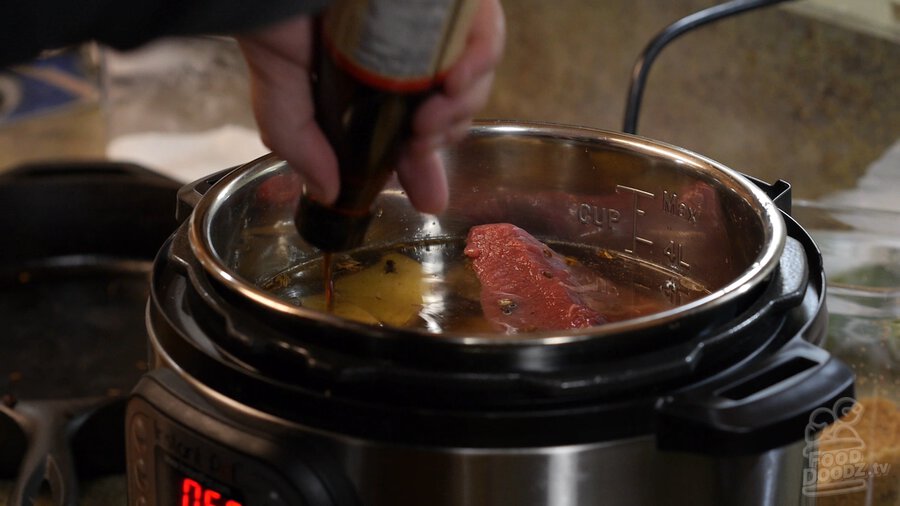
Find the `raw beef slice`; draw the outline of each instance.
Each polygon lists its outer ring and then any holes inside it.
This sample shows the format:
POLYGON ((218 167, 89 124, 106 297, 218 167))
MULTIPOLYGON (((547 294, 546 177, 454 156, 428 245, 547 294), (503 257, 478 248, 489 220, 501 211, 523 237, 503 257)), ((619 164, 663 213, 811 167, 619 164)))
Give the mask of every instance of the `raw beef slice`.
POLYGON ((520 332, 582 328, 603 323, 607 320, 598 312, 588 306, 578 293, 585 280, 574 275, 566 259, 521 229, 511 224, 502 223, 476 226, 469 231, 465 253, 472 261, 472 265, 481 284, 481 304, 485 316, 498 330, 510 333, 520 332))

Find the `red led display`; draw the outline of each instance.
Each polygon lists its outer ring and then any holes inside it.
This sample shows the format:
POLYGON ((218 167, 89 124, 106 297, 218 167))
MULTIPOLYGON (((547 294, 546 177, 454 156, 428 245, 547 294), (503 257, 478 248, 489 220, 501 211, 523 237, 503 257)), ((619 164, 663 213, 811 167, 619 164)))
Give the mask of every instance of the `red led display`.
POLYGON ((224 499, 221 493, 209 487, 205 487, 195 480, 188 478, 183 478, 181 482, 181 506, 242 506, 242 504, 236 500, 224 499))

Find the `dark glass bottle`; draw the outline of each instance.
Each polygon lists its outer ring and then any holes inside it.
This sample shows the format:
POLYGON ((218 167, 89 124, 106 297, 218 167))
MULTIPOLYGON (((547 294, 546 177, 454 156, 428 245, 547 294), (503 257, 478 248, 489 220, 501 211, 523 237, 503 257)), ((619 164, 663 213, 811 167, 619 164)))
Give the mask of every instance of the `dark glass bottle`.
POLYGON ((404 94, 384 91, 359 82, 337 67, 331 59, 326 57, 320 62, 317 83, 317 121, 334 149, 340 170, 340 192, 333 206, 326 206, 305 195, 301 199, 295 222, 302 237, 311 244, 324 251, 337 251, 350 249, 360 245, 371 220, 371 205, 389 177, 397 161, 404 142, 409 136, 412 112, 427 93, 404 94))
POLYGON ((387 181, 410 134, 412 116, 417 107, 440 84, 441 76, 461 48, 466 22, 470 16, 472 0, 428 0, 417 2, 390 0, 343 0, 335 3, 326 14, 322 26, 321 44, 313 87, 317 121, 336 153, 340 174, 340 192, 335 203, 327 207, 304 193, 297 210, 294 223, 302 237, 309 243, 326 252, 349 250, 361 244, 372 217, 372 203, 387 181))

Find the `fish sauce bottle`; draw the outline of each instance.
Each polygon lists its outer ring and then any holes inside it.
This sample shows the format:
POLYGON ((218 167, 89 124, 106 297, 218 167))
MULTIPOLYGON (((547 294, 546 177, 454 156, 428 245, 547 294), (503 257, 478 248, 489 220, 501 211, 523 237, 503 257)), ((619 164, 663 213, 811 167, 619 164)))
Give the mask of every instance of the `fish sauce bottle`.
POLYGON ((349 250, 360 246, 372 218, 372 204, 390 176, 411 130, 411 118, 418 105, 440 86, 446 72, 462 51, 471 18, 478 0, 337 0, 324 13, 320 27, 315 77, 313 87, 317 121, 337 155, 340 178, 340 190, 335 204, 326 206, 303 192, 295 217, 297 230, 306 242, 326 252, 349 250))

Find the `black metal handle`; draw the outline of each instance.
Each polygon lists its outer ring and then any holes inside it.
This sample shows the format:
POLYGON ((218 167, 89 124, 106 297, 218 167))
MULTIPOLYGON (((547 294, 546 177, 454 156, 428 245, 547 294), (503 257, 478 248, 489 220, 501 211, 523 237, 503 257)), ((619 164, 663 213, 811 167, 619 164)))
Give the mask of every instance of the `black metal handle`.
POLYGON ((673 23, 660 32, 645 48, 634 64, 627 98, 623 130, 626 133, 636 134, 637 130, 637 124, 643 93, 651 65, 665 46, 680 36, 690 31, 705 25, 725 18, 752 10, 781 3, 787 0, 732 0, 691 14, 673 23))
POLYGON ((833 406, 836 400, 853 395, 853 372, 825 350, 796 337, 785 348, 763 360, 741 367, 724 377, 665 398, 658 405, 657 443, 660 449, 723 456, 747 455, 762 452, 803 439, 812 412, 819 408, 833 406))
MULTIPOLYGON (((697 28, 722 19, 753 10, 771 6, 788 0, 732 0, 691 14, 671 24, 654 37, 635 62, 630 80, 623 125, 623 133, 637 134, 637 124, 644 91, 651 66, 664 47, 682 35, 697 28)), ((789 184, 780 180, 771 185, 745 174, 743 175, 766 192, 779 208, 789 214, 791 213, 791 188, 789 184)))

